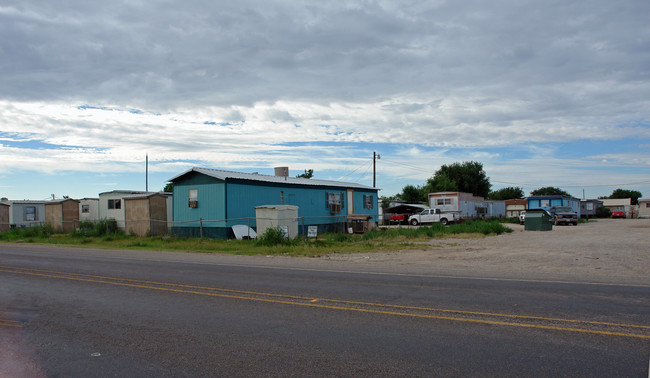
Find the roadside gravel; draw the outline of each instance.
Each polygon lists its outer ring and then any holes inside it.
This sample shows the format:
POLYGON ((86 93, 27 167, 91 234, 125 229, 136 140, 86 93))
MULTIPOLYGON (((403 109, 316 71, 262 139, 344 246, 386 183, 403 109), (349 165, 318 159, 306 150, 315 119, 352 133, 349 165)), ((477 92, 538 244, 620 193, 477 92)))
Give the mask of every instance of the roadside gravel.
POLYGON ((388 265, 397 270, 407 270, 413 273, 522 279, 553 280, 650 285, 650 219, 601 219, 576 226, 553 226, 553 231, 524 231, 524 226, 509 223, 514 232, 497 236, 474 239, 435 239, 423 244, 421 248, 391 253, 370 253, 326 256, 327 260, 344 261, 371 266, 388 265))

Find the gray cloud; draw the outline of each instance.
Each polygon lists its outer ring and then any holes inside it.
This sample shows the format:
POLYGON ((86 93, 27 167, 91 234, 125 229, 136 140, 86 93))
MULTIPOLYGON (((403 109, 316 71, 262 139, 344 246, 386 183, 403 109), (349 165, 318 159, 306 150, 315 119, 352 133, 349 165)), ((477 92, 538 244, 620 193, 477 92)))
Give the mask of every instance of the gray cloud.
MULTIPOLYGON (((646 27, 650 2, 638 0, 624 2, 598 1, 367 1, 337 2, 289 1, 126 1, 94 2, 71 0, 64 2, 6 0, 0 7, 0 140, 24 140, 89 149, 92 159, 129 162, 144 149, 157 152, 162 163, 175 168, 178 160, 217 161, 234 166, 267 152, 266 162, 287 160, 302 164, 312 143, 390 143, 406 145, 403 159, 421 147, 429 153, 436 147, 456 158, 447 148, 513 148, 522 150, 537 143, 636 138, 636 146, 648 146, 650 109, 650 28, 646 27), (76 108, 87 103, 87 110, 76 108)), ((647 151, 637 159, 611 150, 607 160, 647 162, 647 151)), ((21 148, 0 149, 0 156, 20 160, 21 148)), ((326 170, 339 162, 314 160, 310 162, 326 170)), ((61 155, 76 159, 82 151, 63 151, 61 155)), ((47 154, 36 153, 38 164, 45 164, 47 154)), ((355 152, 346 150, 345 158, 352 158, 355 152)), ((499 161, 489 154, 486 161, 499 161)))
POLYGON ((340 4, 304 2, 179 2, 165 1, 138 3, 116 1, 105 5, 71 1, 64 6, 46 1, 10 2, 0 10, 2 66, 2 97, 19 100, 78 98, 97 102, 133 103, 150 108, 183 104, 249 105, 259 101, 273 102, 279 99, 316 101, 373 101, 402 94, 418 94, 483 93, 503 98, 524 97, 553 106, 553 99, 565 93, 563 89, 594 80, 613 83, 612 90, 625 83, 648 79, 649 36, 645 25, 649 4, 639 0, 622 4, 607 2, 491 2, 445 2, 409 3, 369 2, 340 4), (551 99, 540 96, 553 91, 551 99))

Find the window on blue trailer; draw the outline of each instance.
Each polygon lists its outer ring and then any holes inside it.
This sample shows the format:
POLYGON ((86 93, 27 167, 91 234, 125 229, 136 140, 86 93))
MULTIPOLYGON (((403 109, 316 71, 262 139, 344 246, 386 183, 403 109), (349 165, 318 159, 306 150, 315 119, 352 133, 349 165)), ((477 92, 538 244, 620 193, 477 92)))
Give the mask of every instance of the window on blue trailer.
POLYGON ((198 206, 198 189, 189 189, 188 192, 188 207, 191 208, 197 208, 198 206))
POLYGON ((338 214, 342 210, 343 204, 344 193, 340 192, 327 192, 326 195, 327 200, 326 205, 330 210, 331 214, 338 214))
POLYGON ((373 207, 373 196, 371 195, 364 195, 363 198, 364 208, 367 209, 372 209, 373 207))

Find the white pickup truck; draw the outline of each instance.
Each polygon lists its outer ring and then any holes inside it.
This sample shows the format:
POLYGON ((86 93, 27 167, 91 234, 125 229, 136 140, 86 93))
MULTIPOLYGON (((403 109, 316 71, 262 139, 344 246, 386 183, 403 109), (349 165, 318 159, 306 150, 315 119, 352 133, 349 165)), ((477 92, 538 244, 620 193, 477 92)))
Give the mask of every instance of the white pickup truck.
POLYGON ((460 215, 455 212, 447 212, 443 213, 438 209, 426 209, 421 212, 417 214, 410 216, 408 221, 410 225, 416 226, 420 224, 429 223, 435 223, 439 222, 445 225, 452 223, 459 222, 460 220, 460 215))

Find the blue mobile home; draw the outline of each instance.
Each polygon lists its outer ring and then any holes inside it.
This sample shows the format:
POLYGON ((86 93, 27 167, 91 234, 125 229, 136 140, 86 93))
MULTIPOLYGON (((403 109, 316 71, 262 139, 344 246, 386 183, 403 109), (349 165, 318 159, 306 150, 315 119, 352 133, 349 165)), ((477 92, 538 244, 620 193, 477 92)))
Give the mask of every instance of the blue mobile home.
POLYGON ((378 189, 360 184, 332 181, 246 173, 203 168, 193 168, 170 179, 173 184, 173 224, 172 233, 181 236, 203 236, 215 238, 232 238, 231 227, 235 225, 247 225, 256 229, 255 207, 267 205, 298 205, 299 233, 306 232, 307 226, 317 226, 319 233, 327 231, 343 231, 346 223, 352 218, 367 217, 370 222, 376 222, 378 211, 378 189))
POLYGON ((550 207, 557 206, 567 206, 572 208, 577 214, 579 219, 581 214, 581 200, 571 197, 564 196, 558 195, 551 195, 549 196, 533 196, 527 198, 527 209, 543 209, 548 211, 550 207))

